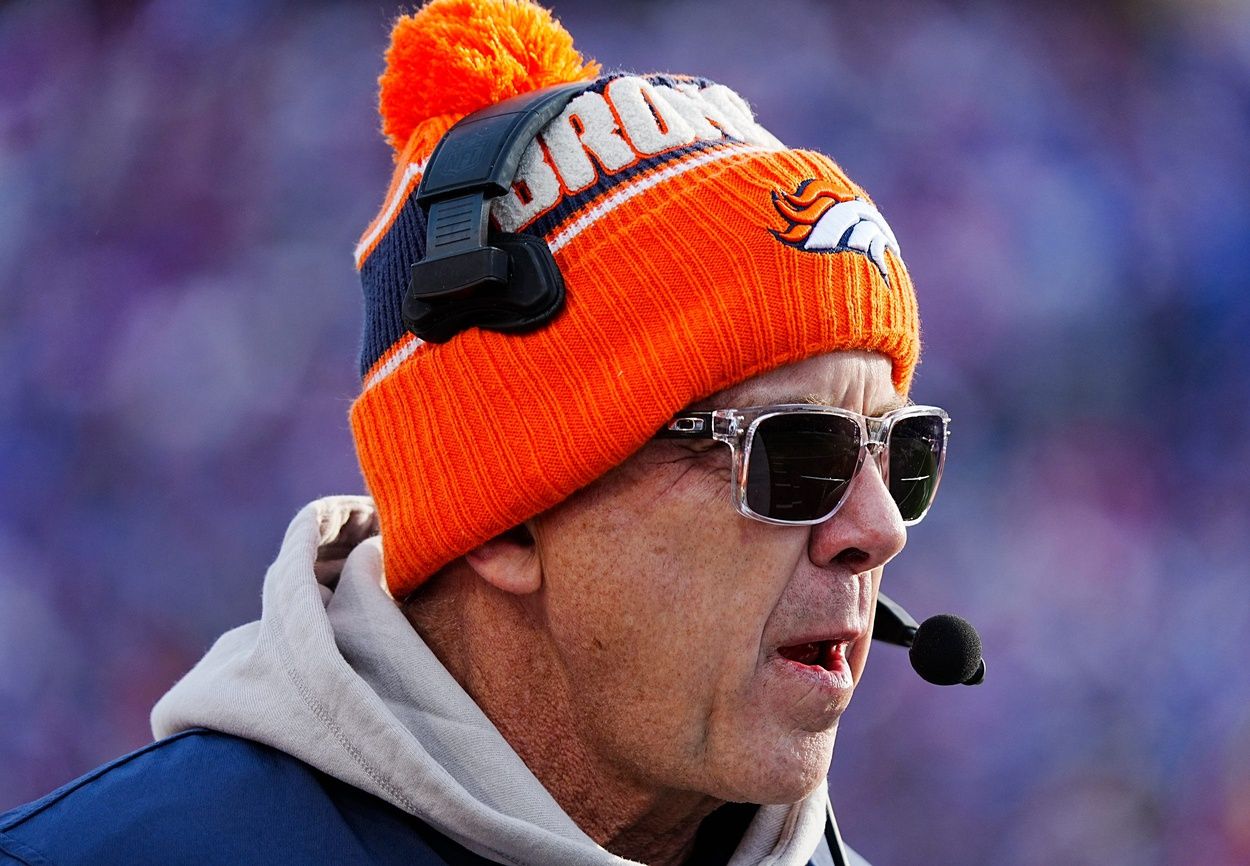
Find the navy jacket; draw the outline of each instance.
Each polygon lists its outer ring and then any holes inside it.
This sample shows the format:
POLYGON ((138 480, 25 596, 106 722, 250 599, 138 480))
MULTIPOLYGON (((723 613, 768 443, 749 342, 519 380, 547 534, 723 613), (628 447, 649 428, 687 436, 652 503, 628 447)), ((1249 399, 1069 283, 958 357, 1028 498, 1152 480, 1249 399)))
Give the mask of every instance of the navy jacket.
MULTIPOLYGON (((411 815, 378 798, 327 775, 282 752, 249 740, 197 728, 163 739, 105 765, 34 802, 0 815, 0 866, 70 866, 112 864, 131 866, 244 866, 248 864, 377 864, 381 866, 481 866, 494 862, 474 854, 411 815)), ((693 863, 724 863, 737 841, 729 827, 745 828, 751 807, 729 804, 715 825, 716 814, 701 828, 693 863)))
POLYGON ((324 774, 282 752, 248 740, 205 730, 190 730, 152 744, 101 767, 42 798, 0 816, 0 864, 38 866, 121 864, 140 866, 276 864, 374 864, 414 866, 453 864, 490 864, 391 804, 324 774))

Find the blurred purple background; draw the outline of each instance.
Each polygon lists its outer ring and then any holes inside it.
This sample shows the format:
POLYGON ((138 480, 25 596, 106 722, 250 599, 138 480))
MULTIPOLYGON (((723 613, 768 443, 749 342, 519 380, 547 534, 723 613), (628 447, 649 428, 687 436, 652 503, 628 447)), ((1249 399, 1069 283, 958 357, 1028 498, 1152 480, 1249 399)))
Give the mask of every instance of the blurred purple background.
MULTIPOLYGON (((950 609, 981 627, 990 675, 979 689, 936 689, 911 674, 903 651, 880 646, 841 733, 832 776, 843 833, 878 866, 913 864, 1250 864, 1250 487, 1250 8, 1229 2, 1005 3, 1000 2, 555 2, 580 49, 611 67, 701 73, 739 89, 784 142, 828 151, 869 190, 896 230, 920 292, 926 351, 912 395, 947 408, 954 419, 951 460, 937 506, 888 573, 885 588, 920 617, 950 609)), ((376 129, 375 89, 393 7, 377 3, 24 1, 0 5, 0 811, 149 740, 149 706, 224 630, 258 615, 260 579, 296 509, 314 496, 362 490, 345 416, 355 394, 360 312, 351 248, 383 199, 391 158, 376 129)))

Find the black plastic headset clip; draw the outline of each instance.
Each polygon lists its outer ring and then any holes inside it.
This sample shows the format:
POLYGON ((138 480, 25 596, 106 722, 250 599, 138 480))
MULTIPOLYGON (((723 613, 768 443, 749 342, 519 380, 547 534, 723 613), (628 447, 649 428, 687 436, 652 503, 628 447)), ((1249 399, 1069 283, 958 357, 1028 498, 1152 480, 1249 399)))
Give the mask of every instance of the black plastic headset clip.
POLYGON ((471 326, 508 332, 532 330, 551 320, 563 306, 565 295, 563 280, 547 244, 537 236, 489 231, 490 201, 509 191, 525 149, 542 128, 588 85, 585 81, 542 89, 501 102, 463 118, 443 136, 430 158, 417 192, 417 202, 428 214, 426 257, 411 267, 411 282, 401 310, 406 328, 426 341, 442 343, 471 326))

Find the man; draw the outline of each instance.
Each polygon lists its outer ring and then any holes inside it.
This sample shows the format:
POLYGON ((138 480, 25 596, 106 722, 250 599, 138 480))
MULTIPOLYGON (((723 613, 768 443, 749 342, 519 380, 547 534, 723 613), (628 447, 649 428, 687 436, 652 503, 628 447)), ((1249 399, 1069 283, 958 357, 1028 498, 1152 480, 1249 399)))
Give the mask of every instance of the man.
POLYGON ((0 819, 0 863, 235 863, 788 864, 861 862, 838 839, 825 786, 838 722, 866 663, 881 572, 933 499, 945 445, 946 415, 906 400, 919 345, 915 297, 894 236, 876 208, 827 156, 783 147, 729 88, 689 76, 599 75, 545 10, 517 0, 437 0, 396 24, 381 85, 383 128, 396 151, 396 176, 381 212, 356 249, 366 298, 361 394, 352 408, 353 435, 371 497, 332 497, 309 504, 294 520, 264 584, 262 619, 229 632, 153 709, 155 743, 0 819), (405 304, 415 263, 437 260, 426 245, 433 209, 415 199, 436 145, 459 119, 511 97, 573 81, 577 93, 528 141, 510 190, 492 202, 492 238, 552 252, 567 297, 522 328, 471 323, 434 335, 405 304))

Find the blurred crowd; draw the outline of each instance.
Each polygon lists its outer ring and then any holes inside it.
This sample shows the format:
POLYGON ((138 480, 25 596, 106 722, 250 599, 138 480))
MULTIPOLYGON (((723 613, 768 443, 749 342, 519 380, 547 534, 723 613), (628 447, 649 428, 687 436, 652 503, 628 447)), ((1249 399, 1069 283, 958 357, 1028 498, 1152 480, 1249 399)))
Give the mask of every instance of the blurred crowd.
MULTIPOLYGON (((1238 2, 963 3, 910 0, 554 1, 580 49, 610 67, 699 73, 738 88, 782 141, 831 153, 872 195, 895 229, 920 294, 925 352, 912 395, 952 414, 951 459, 936 506, 887 573, 884 588, 918 617, 954 611, 980 627, 989 668, 984 686, 943 690, 918 680, 900 649, 878 646, 842 730, 831 777, 843 834, 878 866, 925 862, 966 866, 1248 864, 1250 849, 1250 535, 1250 8, 1238 2)), ((377 3, 222 0, 13 0, 0 10, 0 812, 149 740, 149 706, 226 629, 258 616, 260 582, 290 517, 312 497, 362 491, 346 417, 358 384, 359 288, 350 253, 388 184, 391 157, 377 130, 375 88, 393 9, 377 3)))

